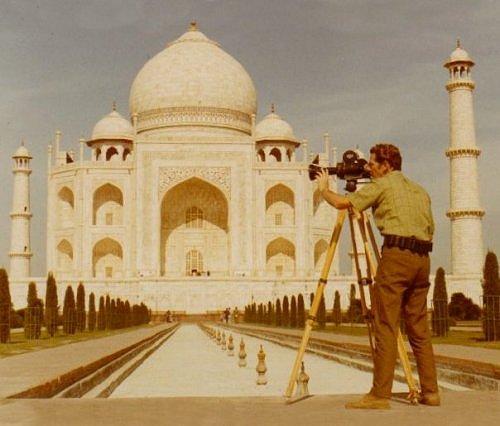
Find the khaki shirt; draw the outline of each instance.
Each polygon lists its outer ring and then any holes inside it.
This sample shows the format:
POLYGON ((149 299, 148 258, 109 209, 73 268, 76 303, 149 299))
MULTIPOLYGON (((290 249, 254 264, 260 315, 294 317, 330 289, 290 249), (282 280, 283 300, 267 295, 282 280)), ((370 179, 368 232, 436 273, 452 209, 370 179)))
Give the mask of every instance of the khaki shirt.
POLYGON ((362 211, 371 206, 376 226, 383 235, 396 235, 404 237, 409 237, 413 236, 419 240, 432 241, 434 229, 430 198, 426 191, 420 186, 407 178, 399 171, 392 171, 382 177, 372 179, 369 183, 363 184, 359 191, 345 195, 356 210, 362 211))

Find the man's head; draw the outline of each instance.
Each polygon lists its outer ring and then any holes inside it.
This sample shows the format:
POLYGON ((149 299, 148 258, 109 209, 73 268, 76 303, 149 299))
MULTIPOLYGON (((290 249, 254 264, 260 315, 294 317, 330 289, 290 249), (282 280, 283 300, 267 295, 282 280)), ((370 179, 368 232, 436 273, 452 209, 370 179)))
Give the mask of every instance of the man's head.
POLYGON ((380 177, 394 170, 401 170, 402 158, 399 149, 395 146, 391 144, 377 144, 370 149, 370 159, 367 165, 367 169, 373 177, 380 177))

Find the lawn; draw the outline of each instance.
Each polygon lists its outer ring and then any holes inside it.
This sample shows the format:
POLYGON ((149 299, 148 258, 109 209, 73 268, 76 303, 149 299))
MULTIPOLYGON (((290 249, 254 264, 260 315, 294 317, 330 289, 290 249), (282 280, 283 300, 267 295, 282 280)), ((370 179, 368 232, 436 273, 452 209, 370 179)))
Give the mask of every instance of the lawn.
POLYGON ((87 331, 74 334, 75 335, 64 334, 60 329, 54 337, 48 336, 45 329, 42 329, 42 335, 40 339, 29 340, 25 338, 23 329, 19 329, 11 330, 10 339, 9 343, 0 344, 0 358, 10 356, 27 352, 49 348, 72 343, 114 335, 127 332, 142 327, 149 327, 149 325, 138 326, 113 330, 98 330, 91 332, 87 331))
MULTIPOLYGON (((484 340, 484 335, 482 331, 478 330, 478 327, 470 327, 470 331, 464 327, 459 330, 450 330, 447 337, 441 337, 433 336, 432 341, 435 344, 445 344, 482 347, 492 349, 500 349, 500 341, 492 341, 488 342, 484 340)), ((367 336, 367 331, 366 327, 357 325, 353 326, 345 325, 338 327, 328 324, 324 330, 336 334, 359 336, 367 336)), ((316 326, 314 330, 319 330, 316 326)))

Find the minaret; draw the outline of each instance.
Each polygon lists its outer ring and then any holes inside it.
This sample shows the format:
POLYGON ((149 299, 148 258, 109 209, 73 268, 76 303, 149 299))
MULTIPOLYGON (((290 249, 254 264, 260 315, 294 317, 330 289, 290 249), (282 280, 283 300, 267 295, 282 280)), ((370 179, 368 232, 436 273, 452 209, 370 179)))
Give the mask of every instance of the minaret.
POLYGON ((31 155, 25 147, 23 142, 12 158, 15 162, 13 170, 14 177, 12 210, 10 214, 11 218, 11 249, 9 253, 10 259, 10 269, 9 276, 14 279, 30 277, 30 262, 32 255, 30 241, 30 221, 32 215, 30 209, 30 188, 29 177, 31 173, 30 165, 31 155))
POLYGON ((478 158, 480 154, 480 150, 476 145, 473 103, 473 92, 475 85, 471 77, 471 70, 474 65, 467 52, 461 48, 459 40, 457 46, 444 66, 449 70, 449 78, 446 85, 449 96, 449 145, 446 155, 450 161, 450 207, 447 214, 451 222, 451 252, 452 274, 466 276, 481 276, 484 261, 483 254, 482 219, 485 211, 480 207, 478 173, 478 158))

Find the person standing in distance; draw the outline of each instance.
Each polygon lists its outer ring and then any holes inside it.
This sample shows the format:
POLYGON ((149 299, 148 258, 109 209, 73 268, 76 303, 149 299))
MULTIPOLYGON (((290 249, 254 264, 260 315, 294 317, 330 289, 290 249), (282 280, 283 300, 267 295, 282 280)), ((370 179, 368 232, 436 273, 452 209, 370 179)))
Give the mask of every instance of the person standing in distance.
POLYGON ((415 356, 421 389, 420 403, 433 406, 440 406, 435 363, 431 340, 431 334, 427 319, 427 308, 426 304, 429 287, 430 262, 428 253, 432 250, 432 239, 434 228, 430 198, 425 190, 402 174, 401 170, 402 160, 399 149, 395 145, 383 143, 374 145, 370 150, 370 159, 365 168, 373 178, 357 191, 344 196, 329 190, 328 172, 324 169, 317 174, 318 187, 324 199, 336 209, 354 209, 360 212, 371 206, 375 223, 384 238, 381 258, 375 278, 374 291, 374 334, 375 342, 373 380, 372 389, 361 400, 346 404, 346 408, 389 409, 397 353, 397 336, 399 328, 401 310, 404 314, 408 338, 415 356))

